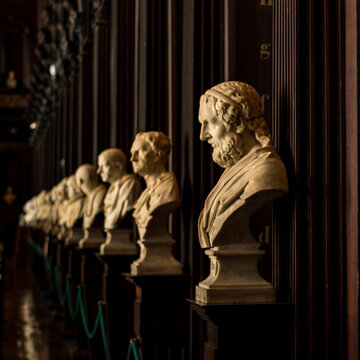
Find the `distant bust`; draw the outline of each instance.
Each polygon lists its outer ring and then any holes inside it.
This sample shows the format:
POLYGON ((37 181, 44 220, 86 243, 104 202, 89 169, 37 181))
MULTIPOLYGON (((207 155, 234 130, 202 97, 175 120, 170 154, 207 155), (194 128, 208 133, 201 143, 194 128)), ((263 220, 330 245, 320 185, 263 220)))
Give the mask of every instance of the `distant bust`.
POLYGON ((16 89, 17 87, 17 81, 15 77, 15 72, 13 71, 9 71, 8 76, 6 80, 6 86, 11 89, 16 89))
POLYGON ((201 127, 200 139, 209 143, 213 148, 213 160, 225 169, 218 182, 208 196, 198 221, 199 240, 202 248, 206 248, 242 242, 251 242, 248 226, 250 217, 264 204, 288 191, 287 175, 284 165, 273 146, 269 130, 264 118, 260 97, 254 88, 247 84, 235 81, 220 83, 207 91, 200 99, 199 120, 201 127))
POLYGON ((86 229, 90 228, 94 223, 96 216, 102 214, 103 208, 103 203, 106 191, 106 187, 102 184, 99 183, 97 174, 96 169, 93 165, 85 164, 80 166, 77 170, 75 174, 76 182, 79 187, 86 197, 84 204, 83 215, 83 227, 86 229))
POLYGON ((140 183, 133 174, 128 174, 126 171, 126 156, 120 149, 114 148, 103 151, 98 157, 98 173, 104 182, 111 184, 104 199, 104 213, 105 217, 104 226, 105 230, 115 229, 121 222, 129 211, 133 209, 135 203, 141 192, 141 187, 140 183))
POLYGON ((6 191, 6 192, 3 197, 3 199, 6 203, 8 205, 12 205, 12 203, 16 200, 17 196, 15 195, 13 191, 13 187, 11 186, 7 186, 6 191))
POLYGON ((68 229, 72 228, 78 220, 82 217, 83 211, 83 205, 85 197, 85 194, 81 191, 79 186, 77 185, 75 175, 68 176, 67 182, 68 196, 68 201, 67 206, 65 210, 65 224, 68 229))
POLYGON ((154 235, 159 236, 168 236, 167 223, 169 214, 178 207, 180 206, 180 198, 178 186, 175 175, 171 172, 167 171, 166 166, 171 148, 170 138, 161 132, 152 131, 147 133, 142 132, 137 134, 131 148, 131 160, 134 172, 144 177, 146 183, 146 187, 135 204, 133 216, 135 219, 141 239, 149 238, 154 235))
POLYGON ((60 182, 53 187, 50 192, 50 198, 52 202, 51 215, 52 223, 54 226, 60 224, 62 221, 62 204, 65 199, 66 201, 66 179, 68 178, 63 178, 60 182))

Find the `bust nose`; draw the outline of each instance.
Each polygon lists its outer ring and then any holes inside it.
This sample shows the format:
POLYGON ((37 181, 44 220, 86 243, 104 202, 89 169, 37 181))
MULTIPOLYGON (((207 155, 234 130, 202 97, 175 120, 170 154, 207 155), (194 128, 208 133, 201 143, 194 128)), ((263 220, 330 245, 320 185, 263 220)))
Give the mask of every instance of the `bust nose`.
POLYGON ((137 161, 137 157, 135 151, 131 156, 130 161, 132 162, 137 161))
POLYGON ((200 134, 200 140, 204 141, 208 139, 209 139, 210 135, 206 126, 206 125, 203 124, 201 127, 200 134))

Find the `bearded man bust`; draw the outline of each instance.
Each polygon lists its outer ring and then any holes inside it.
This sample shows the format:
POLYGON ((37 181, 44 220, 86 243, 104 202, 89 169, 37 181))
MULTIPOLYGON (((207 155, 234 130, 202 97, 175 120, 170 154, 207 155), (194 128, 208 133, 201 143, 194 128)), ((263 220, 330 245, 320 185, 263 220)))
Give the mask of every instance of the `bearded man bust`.
POLYGON ((151 274, 155 275, 160 274, 164 274, 173 275, 182 273, 182 267, 180 262, 173 257, 172 252, 174 241, 168 231, 168 220, 170 213, 180 206, 180 197, 177 180, 173 172, 168 171, 166 168, 171 148, 170 138, 162 132, 154 131, 137 133, 131 149, 131 160, 134 172, 144 177, 146 184, 146 188, 141 194, 134 206, 134 213, 133 213, 140 237, 138 243, 140 247, 140 257, 131 266, 131 275, 151 274))
POLYGON ((225 169, 218 182, 207 197, 198 222, 199 241, 202 248, 210 248, 204 252, 209 256, 211 263, 210 275, 196 287, 196 300, 205 303, 233 303, 275 301, 275 288, 260 276, 257 267, 258 262, 264 254, 264 250, 259 249, 260 245, 254 238, 249 229, 249 221, 253 214, 265 204, 287 192, 288 188, 286 169, 272 144, 270 133, 263 114, 260 96, 252 86, 241 82, 233 81, 219 84, 207 91, 200 99, 199 120, 201 127, 200 138, 213 146, 213 160, 225 169))

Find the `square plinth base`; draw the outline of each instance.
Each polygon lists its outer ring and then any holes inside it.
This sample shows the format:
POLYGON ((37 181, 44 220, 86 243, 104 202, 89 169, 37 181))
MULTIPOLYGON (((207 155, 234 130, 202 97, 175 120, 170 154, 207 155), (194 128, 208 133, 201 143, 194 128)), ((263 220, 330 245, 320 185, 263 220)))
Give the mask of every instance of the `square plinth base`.
POLYGON ((251 285, 245 285, 237 288, 231 287, 213 288, 207 289, 200 286, 196 286, 196 301, 206 304, 230 304, 253 303, 261 303, 274 302, 276 299, 276 289, 270 285, 257 286, 251 285))

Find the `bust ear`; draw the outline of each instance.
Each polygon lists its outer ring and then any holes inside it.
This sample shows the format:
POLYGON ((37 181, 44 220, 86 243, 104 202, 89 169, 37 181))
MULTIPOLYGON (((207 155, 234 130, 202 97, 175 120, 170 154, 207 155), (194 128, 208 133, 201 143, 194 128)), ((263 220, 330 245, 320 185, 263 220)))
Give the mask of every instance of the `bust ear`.
POLYGON ((161 156, 160 151, 159 150, 155 150, 154 153, 156 162, 157 160, 158 162, 161 156))
POLYGON ((245 121, 242 120, 244 119, 239 119, 236 124, 235 127, 235 133, 240 134, 244 131, 245 127, 245 121))

